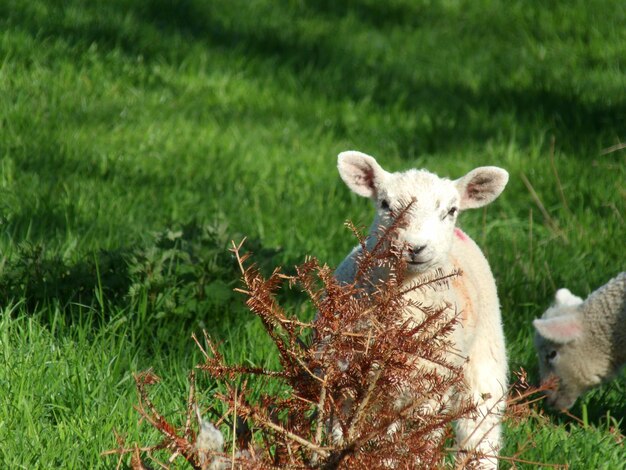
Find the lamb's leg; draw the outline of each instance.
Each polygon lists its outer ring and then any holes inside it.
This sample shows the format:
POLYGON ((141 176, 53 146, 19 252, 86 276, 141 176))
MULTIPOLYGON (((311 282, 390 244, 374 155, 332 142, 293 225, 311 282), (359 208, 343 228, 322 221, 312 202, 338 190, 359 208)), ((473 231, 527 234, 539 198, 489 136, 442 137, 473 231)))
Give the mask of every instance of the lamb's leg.
MULTIPOLYGON (((477 413, 472 418, 458 420, 456 427, 457 444, 460 449, 475 450, 484 456, 480 461, 479 469, 495 469, 499 466, 497 458, 501 445, 501 421, 505 406, 506 384, 506 361, 496 361, 492 355, 488 354, 483 355, 476 353, 470 355, 470 360, 466 366, 465 377, 470 393, 470 397, 477 406, 477 413)), ((464 458, 461 453, 457 460, 464 458)))

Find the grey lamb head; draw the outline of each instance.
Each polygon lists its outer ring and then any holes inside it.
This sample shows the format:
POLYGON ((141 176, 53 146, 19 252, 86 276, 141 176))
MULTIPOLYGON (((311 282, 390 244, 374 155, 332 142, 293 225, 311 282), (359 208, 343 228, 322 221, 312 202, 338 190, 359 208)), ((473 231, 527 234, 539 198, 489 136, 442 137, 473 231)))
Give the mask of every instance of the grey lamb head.
POLYGON ((566 409, 572 406, 580 395, 617 373, 626 360, 626 273, 622 273, 594 292, 584 301, 566 289, 557 290, 554 304, 546 310, 542 317, 533 321, 535 332, 534 342, 539 361, 539 369, 542 383, 554 380, 556 388, 546 392, 548 404, 559 409, 566 409))

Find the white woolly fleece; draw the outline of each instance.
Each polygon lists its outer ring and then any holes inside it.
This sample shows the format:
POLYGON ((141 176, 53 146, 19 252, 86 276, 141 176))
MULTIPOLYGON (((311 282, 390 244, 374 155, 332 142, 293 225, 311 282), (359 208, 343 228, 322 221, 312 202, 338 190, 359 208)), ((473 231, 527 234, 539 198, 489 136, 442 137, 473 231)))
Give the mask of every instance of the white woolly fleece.
MULTIPOLYGON (((379 235, 379 228, 388 226, 393 220, 392 212, 399 210, 412 201, 407 222, 398 232, 398 243, 409 247, 405 254, 409 269, 408 284, 441 268, 445 273, 459 268, 463 274, 451 282, 448 289, 426 290, 414 290, 409 293, 417 302, 429 305, 440 305, 447 301, 452 313, 461 311, 460 325, 454 333, 455 344, 461 356, 468 358, 464 372, 472 397, 479 405, 479 415, 475 420, 465 419, 457 423, 457 442, 460 448, 476 449, 492 456, 496 456, 501 446, 501 416, 504 406, 503 397, 507 389, 507 360, 496 284, 488 263, 478 246, 463 232, 455 226, 457 215, 462 210, 481 207, 495 200, 503 190, 508 180, 508 172, 496 167, 480 167, 454 182, 423 170, 410 170, 400 173, 388 173, 372 157, 358 152, 342 152, 338 159, 339 173, 349 188, 359 195, 371 198, 376 208, 376 215, 369 234, 367 247, 371 248, 379 235)), ((348 283, 353 281, 361 248, 357 246, 337 268, 335 275, 338 280, 348 283)), ((493 457, 481 460, 481 468, 497 468, 497 459, 493 457)), ((417 317, 423 315, 418 309, 411 309, 406 315, 417 317)))

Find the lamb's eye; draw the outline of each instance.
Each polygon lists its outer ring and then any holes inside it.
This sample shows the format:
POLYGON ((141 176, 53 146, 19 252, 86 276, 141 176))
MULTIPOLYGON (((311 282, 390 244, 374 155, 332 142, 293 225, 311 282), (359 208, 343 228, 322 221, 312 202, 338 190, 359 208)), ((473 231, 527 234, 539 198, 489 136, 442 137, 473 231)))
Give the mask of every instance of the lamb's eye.
POLYGON ((557 351, 555 350, 551 350, 546 356, 546 358, 548 362, 552 360, 557 356, 557 351))
POLYGON ((388 211, 390 208, 389 204, 387 200, 383 199, 382 201, 381 199, 380 205, 383 210, 388 211))
POLYGON ((453 207, 451 208, 450 208, 447 214, 449 216, 454 217, 456 214, 458 210, 458 208, 457 207, 453 207))

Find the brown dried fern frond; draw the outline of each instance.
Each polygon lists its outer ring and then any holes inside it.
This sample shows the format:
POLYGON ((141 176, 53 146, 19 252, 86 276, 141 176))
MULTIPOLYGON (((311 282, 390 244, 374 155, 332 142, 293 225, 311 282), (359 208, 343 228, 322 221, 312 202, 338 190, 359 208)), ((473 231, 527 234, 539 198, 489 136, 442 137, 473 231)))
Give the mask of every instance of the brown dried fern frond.
MULTIPOLYGON (((232 250, 239 264, 248 307, 257 316, 277 349, 280 365, 278 370, 228 364, 216 344, 205 334, 204 345, 194 337, 206 360, 197 367, 222 384, 221 392, 214 395, 228 410, 218 422, 222 434, 237 435, 237 430, 248 425, 247 439, 224 442, 224 448, 200 454, 197 443, 203 438, 201 422, 197 433, 176 429, 159 414, 148 397, 147 388, 153 378, 150 374, 137 378, 140 416, 163 434, 163 442, 157 447, 140 448, 146 455, 163 448, 186 460, 194 468, 316 468, 325 469, 370 468, 432 468, 442 464, 448 451, 444 445, 452 422, 476 411, 472 402, 451 406, 449 396, 455 391, 463 389, 462 361, 451 361, 449 352, 453 346, 449 336, 456 323, 456 315, 450 305, 434 306, 420 305, 409 299, 406 289, 439 289, 460 272, 440 272, 407 286, 402 251, 393 245, 393 226, 380 236, 374 247, 362 252, 355 282, 344 285, 336 280, 331 269, 311 257, 295 269, 295 275, 287 276, 277 269, 266 279, 242 251, 242 244, 233 244, 232 250), (304 292, 317 312, 313 322, 302 321, 279 304, 276 291, 286 285, 304 292), (247 387, 245 378, 251 376, 279 382, 283 392, 276 394, 254 392, 247 387), (405 312, 407 308, 419 309, 424 315, 421 321, 408 320, 405 312)), ((191 416, 195 401, 189 398, 187 423, 194 422, 191 416)), ((121 445, 115 453, 136 452, 121 445)), ((402 222, 402 214, 398 214, 398 227, 402 222)))

